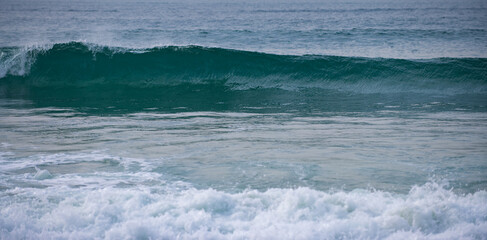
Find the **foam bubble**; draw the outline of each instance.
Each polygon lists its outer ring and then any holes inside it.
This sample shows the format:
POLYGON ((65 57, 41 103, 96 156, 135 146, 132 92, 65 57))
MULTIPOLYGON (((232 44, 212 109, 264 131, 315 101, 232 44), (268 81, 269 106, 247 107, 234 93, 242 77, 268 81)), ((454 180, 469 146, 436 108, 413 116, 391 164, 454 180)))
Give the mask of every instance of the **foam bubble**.
POLYGON ((47 170, 42 170, 36 167, 36 171, 37 171, 35 175, 34 174, 34 179, 38 180, 42 180, 52 178, 52 174, 47 170))
POLYGON ((231 193, 209 189, 174 189, 158 187, 105 188, 77 190, 66 187, 39 189, 28 191, 8 190, 12 200, 2 196, 0 215, 0 238, 5 239, 73 238, 78 239, 94 238, 119 239, 319 239, 485 239, 487 235, 487 191, 478 191, 472 194, 460 195, 446 189, 441 184, 429 183, 422 186, 413 187, 407 195, 378 191, 358 189, 350 192, 324 192, 307 188, 287 189, 270 189, 264 192, 249 190, 238 193, 231 193))

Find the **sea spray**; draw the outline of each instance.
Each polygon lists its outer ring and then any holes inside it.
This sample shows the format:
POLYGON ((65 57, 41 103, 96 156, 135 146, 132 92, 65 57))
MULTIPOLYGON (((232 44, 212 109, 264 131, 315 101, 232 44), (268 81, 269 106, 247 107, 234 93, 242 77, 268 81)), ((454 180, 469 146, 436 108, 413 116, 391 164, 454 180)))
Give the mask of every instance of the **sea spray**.
POLYGON ((0 239, 487 239, 487 174, 487 17, 485 4, 476 0, 450 1, 293 1, 136 1, 2 0, 0 10, 0 239))

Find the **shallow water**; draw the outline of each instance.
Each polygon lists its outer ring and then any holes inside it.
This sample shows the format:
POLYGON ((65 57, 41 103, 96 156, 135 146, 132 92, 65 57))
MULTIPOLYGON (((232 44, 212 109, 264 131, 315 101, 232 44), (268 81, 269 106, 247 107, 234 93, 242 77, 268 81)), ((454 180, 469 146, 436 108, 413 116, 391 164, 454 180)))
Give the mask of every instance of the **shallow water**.
POLYGON ((486 1, 378 2, 240 2, 132 2, 2 1, 0 11, 0 239, 487 239, 487 37, 486 1))

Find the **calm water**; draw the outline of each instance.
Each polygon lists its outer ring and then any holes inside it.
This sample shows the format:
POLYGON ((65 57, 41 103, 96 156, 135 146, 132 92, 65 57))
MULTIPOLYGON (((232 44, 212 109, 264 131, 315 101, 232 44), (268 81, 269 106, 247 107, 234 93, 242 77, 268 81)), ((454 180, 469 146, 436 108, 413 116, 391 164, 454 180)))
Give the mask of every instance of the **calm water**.
POLYGON ((348 1, 265 1, 153 2, 117 1, 0 1, 0 239, 469 239, 487 239, 487 1, 348 1))

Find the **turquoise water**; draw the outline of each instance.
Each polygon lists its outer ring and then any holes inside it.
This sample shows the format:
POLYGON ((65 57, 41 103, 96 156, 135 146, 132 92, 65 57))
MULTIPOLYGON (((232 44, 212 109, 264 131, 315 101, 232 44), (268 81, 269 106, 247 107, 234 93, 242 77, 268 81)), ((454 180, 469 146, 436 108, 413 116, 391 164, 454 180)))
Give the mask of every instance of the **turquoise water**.
POLYGON ((487 1, 396 2, 392 1, 350 2, 244 1, 177 2, 135 1, 74 2, 57 1, 0 1, 0 239, 487 239, 487 1))

